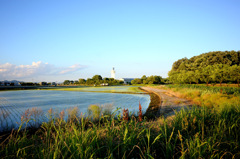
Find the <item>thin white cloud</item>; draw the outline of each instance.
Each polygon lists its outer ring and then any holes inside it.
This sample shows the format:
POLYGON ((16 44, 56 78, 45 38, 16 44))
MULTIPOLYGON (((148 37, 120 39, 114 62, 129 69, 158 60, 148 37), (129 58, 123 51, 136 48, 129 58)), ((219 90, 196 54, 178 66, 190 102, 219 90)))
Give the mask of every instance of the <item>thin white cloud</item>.
POLYGON ((71 65, 73 66, 63 68, 57 67, 51 64, 40 62, 42 61, 37 61, 39 62, 32 62, 32 64, 30 65, 16 65, 8 63, 2 64, 0 64, 0 80, 7 79, 15 79, 40 76, 45 75, 59 75, 68 74, 79 70, 85 68, 85 66, 79 64, 71 65))
POLYGON ((74 64, 76 65, 73 65, 61 71, 60 70, 60 74, 64 74, 77 71, 80 69, 84 68, 85 67, 79 64, 74 64))

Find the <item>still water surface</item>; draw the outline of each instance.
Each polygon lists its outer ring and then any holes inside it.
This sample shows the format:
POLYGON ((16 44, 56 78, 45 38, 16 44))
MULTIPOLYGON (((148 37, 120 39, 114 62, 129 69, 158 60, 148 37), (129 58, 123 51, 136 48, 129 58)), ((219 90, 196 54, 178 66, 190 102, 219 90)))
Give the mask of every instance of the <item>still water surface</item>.
POLYGON ((145 112, 150 102, 150 96, 145 94, 129 94, 107 93, 84 92, 74 91, 68 91, 46 90, 24 90, 22 91, 4 91, 0 92, 0 123, 1 127, 7 126, 5 122, 12 123, 16 126, 16 122, 19 122, 22 115, 26 110, 34 107, 38 108, 42 110, 45 115, 51 107, 55 111, 59 112, 67 109, 73 107, 78 107, 79 111, 85 114, 89 105, 94 104, 102 105, 107 104, 112 104, 114 107, 127 108, 132 112, 137 112, 138 108, 139 100, 145 112))

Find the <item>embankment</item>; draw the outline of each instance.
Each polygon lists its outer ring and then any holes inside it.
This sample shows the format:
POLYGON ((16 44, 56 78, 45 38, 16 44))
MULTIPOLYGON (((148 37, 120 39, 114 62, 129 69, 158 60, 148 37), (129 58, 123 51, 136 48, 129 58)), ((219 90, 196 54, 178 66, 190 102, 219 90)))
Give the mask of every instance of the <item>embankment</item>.
POLYGON ((146 87, 141 87, 141 89, 151 93, 151 94, 155 94, 155 97, 154 97, 150 99, 154 101, 154 103, 151 107, 150 105, 149 108, 146 113, 151 113, 156 112, 153 114, 157 116, 164 115, 166 118, 166 116, 173 115, 174 113, 174 111, 178 111, 184 107, 187 107, 192 106, 192 103, 188 100, 181 98, 177 97, 171 93, 167 90, 160 89, 156 88, 146 87), (158 101, 157 100, 157 96, 159 99, 159 101, 158 101), (158 103, 158 105, 157 106, 157 101, 158 103))
POLYGON ((161 104, 161 100, 160 96, 156 93, 152 91, 147 89, 144 87, 139 87, 139 89, 149 94, 150 96, 150 100, 151 100, 148 108, 147 109, 145 114, 144 115, 149 119, 153 119, 157 117, 158 115, 159 117, 159 111, 161 104))

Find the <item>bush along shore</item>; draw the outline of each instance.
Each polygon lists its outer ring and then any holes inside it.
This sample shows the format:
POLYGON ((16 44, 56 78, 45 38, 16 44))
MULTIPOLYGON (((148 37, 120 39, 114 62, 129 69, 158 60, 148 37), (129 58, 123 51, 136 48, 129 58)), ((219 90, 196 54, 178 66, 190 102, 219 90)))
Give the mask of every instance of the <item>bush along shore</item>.
MULTIPOLYGON (((97 106, 90 106, 88 110, 88 116, 80 115, 77 107, 65 112, 63 111, 57 114, 50 109, 47 115, 49 119, 48 122, 43 122, 39 129, 29 129, 25 128, 27 124, 31 122, 31 110, 22 116, 22 122, 20 128, 11 132, 10 134, 1 136, 1 145, 0 152, 1 158, 240 158, 240 141, 239 137, 240 127, 240 101, 238 95, 232 95, 213 93, 208 93, 208 98, 212 98, 207 101, 206 93, 200 89, 191 89, 186 92, 185 88, 170 88, 177 93, 185 97, 194 99, 198 97, 200 107, 196 106, 176 112, 174 117, 165 118, 161 117, 151 121, 142 115, 141 107, 140 103, 138 116, 133 116, 125 109, 121 111, 117 110, 113 113, 107 109, 102 109, 97 106), (216 100, 216 96, 229 100, 225 102, 220 103, 216 100)), ((165 89, 171 89, 166 87, 165 89)))

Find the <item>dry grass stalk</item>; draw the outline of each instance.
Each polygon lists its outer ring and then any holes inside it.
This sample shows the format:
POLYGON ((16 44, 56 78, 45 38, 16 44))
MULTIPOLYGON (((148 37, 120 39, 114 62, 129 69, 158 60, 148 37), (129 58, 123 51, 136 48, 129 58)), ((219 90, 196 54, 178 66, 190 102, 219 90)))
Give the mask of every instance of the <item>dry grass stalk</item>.
POLYGON ((60 112, 59 116, 61 120, 63 120, 65 115, 65 114, 64 110, 60 112))
POLYGON ((124 107, 123 112, 123 119, 124 121, 128 121, 129 117, 129 113, 128 109, 125 109, 124 107))
POLYGON ((21 121, 24 122, 29 120, 31 116, 31 114, 28 108, 21 117, 21 121))
POLYGON ((139 121, 140 123, 143 119, 142 111, 142 107, 140 103, 140 100, 139 102, 139 121))

